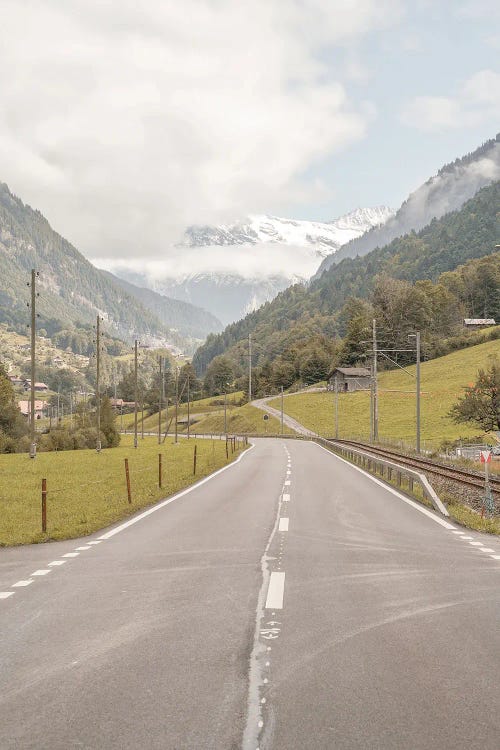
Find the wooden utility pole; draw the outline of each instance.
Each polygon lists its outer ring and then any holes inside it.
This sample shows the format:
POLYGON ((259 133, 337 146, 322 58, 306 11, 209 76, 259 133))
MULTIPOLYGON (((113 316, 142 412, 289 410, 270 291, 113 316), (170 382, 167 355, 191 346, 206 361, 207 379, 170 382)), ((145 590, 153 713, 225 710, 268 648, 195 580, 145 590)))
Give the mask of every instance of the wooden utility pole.
POLYGON ((100 339, 101 335, 100 328, 100 323, 101 319, 98 314, 96 322, 96 398, 96 430, 97 434, 96 439, 96 450, 99 454, 101 450, 100 430, 101 422, 101 409, 100 386, 100 358, 101 348, 100 339))
POLYGON ((134 349, 134 448, 138 448, 138 342, 139 341, 135 340, 134 349))
POLYGON ((374 442, 378 441, 378 395, 377 372, 377 340, 376 319, 373 319, 373 440, 374 442))
POLYGON ((34 269, 31 272, 31 365, 30 372, 31 376, 30 389, 30 458, 36 458, 35 423, 35 397, 36 367, 36 278, 38 274, 34 269))
POLYGON ((338 439, 339 435, 339 430, 338 407, 338 385, 337 374, 335 374, 334 379, 335 404, 335 438, 338 439))
POLYGON ((190 377, 189 368, 187 371, 187 437, 189 440, 190 436, 190 377))
POLYGON ((178 395, 179 397, 178 390, 178 379, 179 369, 176 365, 175 376, 175 443, 178 444, 178 395))
POLYGON ((158 432, 158 444, 161 444, 161 424, 162 406, 163 384, 163 379, 162 358, 160 354, 159 359, 159 397, 158 401, 159 405, 158 432))
POLYGON ((248 398, 249 404, 252 400, 252 348, 251 335, 250 333, 248 337, 249 347, 249 376, 248 374, 249 380, 249 394, 248 398))

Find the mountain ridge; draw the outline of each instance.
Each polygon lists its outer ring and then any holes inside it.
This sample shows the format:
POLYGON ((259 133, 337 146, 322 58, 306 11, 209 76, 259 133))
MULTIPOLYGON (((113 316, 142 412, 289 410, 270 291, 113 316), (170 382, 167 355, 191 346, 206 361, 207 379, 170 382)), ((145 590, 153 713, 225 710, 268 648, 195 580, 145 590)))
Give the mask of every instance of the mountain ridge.
POLYGON ((365 255, 377 247, 383 247, 393 240, 406 234, 411 231, 418 231, 426 226, 434 218, 440 218, 451 211, 457 210, 483 187, 500 179, 500 133, 473 151, 445 165, 418 188, 410 194, 393 216, 380 228, 375 227, 359 238, 354 239, 345 245, 333 256, 325 258, 311 280, 319 278, 322 273, 345 258, 365 255))

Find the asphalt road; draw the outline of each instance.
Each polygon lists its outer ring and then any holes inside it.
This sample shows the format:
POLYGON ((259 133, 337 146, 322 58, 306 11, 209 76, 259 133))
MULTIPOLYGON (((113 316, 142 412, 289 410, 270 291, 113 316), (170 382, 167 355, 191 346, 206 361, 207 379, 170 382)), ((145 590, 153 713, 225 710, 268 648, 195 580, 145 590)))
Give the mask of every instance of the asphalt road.
POLYGON ((469 534, 391 491, 312 443, 262 439, 236 465, 137 521, 84 540, 0 550, 0 598, 0 632, 0 749, 5 750, 133 749, 226 750, 359 749, 498 749, 500 745, 500 542, 473 532, 469 534))

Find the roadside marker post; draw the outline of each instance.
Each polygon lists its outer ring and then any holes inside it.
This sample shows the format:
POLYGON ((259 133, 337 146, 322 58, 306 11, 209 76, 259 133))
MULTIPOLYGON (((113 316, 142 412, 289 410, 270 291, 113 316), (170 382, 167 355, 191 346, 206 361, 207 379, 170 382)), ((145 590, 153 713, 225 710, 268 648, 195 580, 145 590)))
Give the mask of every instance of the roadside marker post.
POLYGON ((162 488, 162 453, 158 454, 158 484, 160 489, 162 488))
POLYGON ((41 514, 42 532, 45 533, 47 524, 46 523, 47 519, 46 515, 47 495, 47 482, 46 478, 42 478, 42 482, 41 505, 41 514))
POLYGON ((193 475, 196 475, 197 456, 197 446, 196 443, 194 447, 193 466, 193 475))
POLYGON ((129 471, 128 458, 124 458, 125 466, 126 481, 127 491, 128 503, 130 504, 132 503, 131 492, 130 478, 129 471))
POLYGON ((481 513, 481 517, 484 517, 484 510, 490 518, 494 512, 494 503, 489 480, 489 464, 491 461, 491 451, 486 450, 481 451, 480 462, 484 463, 485 477, 485 489, 483 506, 481 513))

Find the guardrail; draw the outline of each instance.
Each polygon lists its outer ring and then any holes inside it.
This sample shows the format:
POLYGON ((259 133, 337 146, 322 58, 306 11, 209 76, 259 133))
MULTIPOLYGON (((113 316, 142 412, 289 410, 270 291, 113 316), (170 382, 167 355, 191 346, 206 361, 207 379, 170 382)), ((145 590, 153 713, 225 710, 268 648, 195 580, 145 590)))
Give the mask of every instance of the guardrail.
POLYGON ((425 474, 380 457, 372 453, 321 438, 317 438, 314 440, 333 452, 338 453, 347 460, 374 474, 378 474, 392 483, 394 471, 397 485, 403 489, 403 477, 407 477, 408 490, 412 494, 415 481, 421 486, 423 495, 441 515, 449 517, 449 513, 427 478, 425 474))

